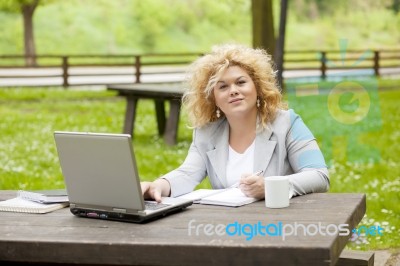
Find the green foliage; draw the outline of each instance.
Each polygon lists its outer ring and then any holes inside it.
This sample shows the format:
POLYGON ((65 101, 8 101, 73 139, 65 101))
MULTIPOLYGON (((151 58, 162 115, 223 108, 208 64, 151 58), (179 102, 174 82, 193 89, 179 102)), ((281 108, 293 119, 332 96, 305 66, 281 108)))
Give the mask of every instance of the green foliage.
POLYGON ((230 5, 226 2, 218 3, 211 1, 162 1, 158 0, 142 1, 94 1, 81 1, 71 0, 38 9, 36 22, 36 28, 44 31, 37 31, 37 45, 39 53, 57 53, 61 51, 68 53, 127 53, 162 52, 183 52, 190 51, 197 52, 207 49, 216 42, 235 40, 239 42, 246 42, 246 36, 235 38, 235 31, 243 29, 243 23, 249 22, 249 10, 246 0, 237 0, 234 5, 230 5), (228 14, 233 13, 244 12, 246 20, 241 21, 229 18, 228 14), (49 24, 48 14, 58 13, 60 17, 56 18, 49 24), (234 31, 226 31, 230 26, 234 31), (66 35, 73 37, 66 39, 66 35), (72 7, 71 2, 75 2, 72 7))
MULTIPOLYGON (((38 54, 83 54, 87 53, 116 54, 155 52, 201 52, 208 51, 212 45, 219 43, 233 42, 251 45, 251 0, 218 1, 202 0, 181 1, 177 0, 150 0, 146 1, 136 0, 91 0, 43 1, 44 5, 38 7, 34 15, 35 39, 38 54)), ((389 1, 356 1, 332 1, 296 0, 289 3, 286 46, 286 50, 313 49, 337 49, 339 39, 348 38, 350 49, 397 48, 400 38, 400 15, 387 8, 389 1)), ((22 37, 22 18, 19 13, 0 12, 0 22, 2 26, 2 37, 0 41, 0 54, 23 54, 22 37)), ((274 0, 274 20, 277 28, 280 1, 274 0)), ((0 3, 16 2, 9 0, 0 3)))
POLYGON ((0 10, 2 10, 8 12, 16 13, 20 13, 21 11, 22 6, 26 5, 30 5, 37 0, 2 0, 0 3, 0 10))
POLYGON ((2 10, 8 12, 16 13, 20 13, 23 6, 29 6, 37 3, 39 5, 45 5, 55 0, 2 0, 0 3, 0 10, 2 10))

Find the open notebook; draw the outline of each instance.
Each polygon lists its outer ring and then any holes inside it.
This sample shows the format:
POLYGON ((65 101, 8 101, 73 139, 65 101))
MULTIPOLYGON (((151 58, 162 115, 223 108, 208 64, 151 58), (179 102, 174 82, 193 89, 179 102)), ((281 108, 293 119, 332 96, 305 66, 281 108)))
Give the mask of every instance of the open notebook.
POLYGON ((178 198, 187 199, 193 200, 194 203, 202 204, 217 205, 235 207, 237 207, 252 203, 259 200, 255 198, 248 197, 243 194, 239 188, 229 188, 227 189, 202 189, 196 190, 192 192, 178 197, 178 198))

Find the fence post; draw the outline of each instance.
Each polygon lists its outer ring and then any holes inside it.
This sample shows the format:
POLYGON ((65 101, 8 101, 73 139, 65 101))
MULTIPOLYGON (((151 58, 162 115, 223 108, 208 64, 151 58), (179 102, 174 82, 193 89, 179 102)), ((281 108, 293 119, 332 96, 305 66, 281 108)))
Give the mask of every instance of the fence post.
POLYGON ((379 51, 374 51, 374 72, 375 76, 379 77, 380 75, 379 71, 380 65, 379 66, 380 55, 379 51))
POLYGON ((135 56, 135 75, 136 79, 135 83, 140 83, 140 79, 141 73, 140 71, 141 67, 141 57, 139 56, 135 56))
POLYGON ((62 64, 63 80, 63 87, 66 88, 69 86, 68 79, 68 56, 63 56, 62 59, 62 64))
POLYGON ((326 51, 321 51, 321 67, 320 69, 321 73, 321 77, 324 81, 326 78, 326 69, 327 71, 326 64, 327 59, 326 56, 326 51))

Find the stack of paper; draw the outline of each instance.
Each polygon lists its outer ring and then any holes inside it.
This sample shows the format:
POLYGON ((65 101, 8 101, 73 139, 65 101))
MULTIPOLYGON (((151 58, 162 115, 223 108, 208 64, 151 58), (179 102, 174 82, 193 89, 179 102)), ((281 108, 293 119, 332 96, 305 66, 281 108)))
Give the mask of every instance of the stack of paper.
POLYGON ((38 190, 34 191, 26 190, 22 190, 18 191, 18 197, 21 198, 32 201, 43 203, 50 203, 67 202, 69 201, 67 191, 64 189, 57 189, 55 190, 38 190))

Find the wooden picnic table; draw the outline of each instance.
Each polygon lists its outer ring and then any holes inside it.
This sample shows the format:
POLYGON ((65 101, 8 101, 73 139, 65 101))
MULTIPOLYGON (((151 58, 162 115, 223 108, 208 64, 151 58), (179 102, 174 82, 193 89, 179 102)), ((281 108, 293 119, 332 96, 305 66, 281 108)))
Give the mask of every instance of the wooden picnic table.
MULTIPOLYGON (((36 214, 0 212, 0 262, 24 262, 70 264, 135 265, 336 265, 350 235, 328 234, 305 235, 301 233, 285 236, 287 237, 256 234, 251 240, 246 240, 246 236, 237 234, 233 236, 216 234, 216 228, 219 224, 256 225, 278 224, 289 225, 302 224, 311 228, 313 225, 328 226, 332 234, 334 225, 347 224, 350 231, 358 225, 366 210, 366 199, 364 194, 353 194, 317 193, 291 198, 289 208, 279 209, 267 209, 263 200, 238 208, 206 205, 193 205, 181 212, 144 224, 135 224, 75 217, 66 208, 46 214, 36 214)), ((0 201, 16 196, 16 191, 0 191, 0 201)))
POLYGON ((134 128, 136 113, 136 107, 139 99, 153 99, 155 104, 157 124, 158 126, 158 132, 160 136, 164 135, 164 138, 167 144, 172 145, 176 144, 181 104, 181 100, 184 90, 181 82, 170 82, 166 83, 142 83, 123 85, 108 85, 106 89, 111 90, 118 91, 119 95, 125 96, 127 102, 123 129, 123 133, 134 135, 134 128), (168 119, 166 119, 165 105, 165 101, 169 101, 170 105, 168 119))

